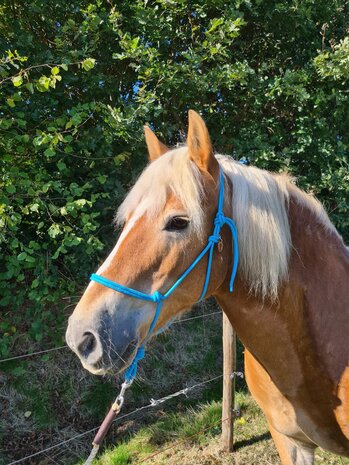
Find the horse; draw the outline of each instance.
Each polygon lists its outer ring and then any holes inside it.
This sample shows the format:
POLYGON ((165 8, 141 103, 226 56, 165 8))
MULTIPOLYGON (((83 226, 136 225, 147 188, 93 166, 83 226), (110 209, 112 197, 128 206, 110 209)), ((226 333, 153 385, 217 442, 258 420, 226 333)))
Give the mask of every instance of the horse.
POLYGON ((319 201, 299 189, 287 174, 275 174, 250 166, 241 165, 228 156, 214 154, 208 130, 199 113, 189 110, 187 144, 171 150, 159 140, 149 127, 144 127, 150 162, 117 211, 116 222, 123 229, 114 249, 96 273, 100 276, 121 283, 119 292, 94 281, 90 282, 69 320, 66 336, 67 343, 80 359, 84 367, 92 373, 121 372, 131 364, 139 348, 148 338, 150 325, 154 326, 151 337, 177 319, 201 297, 209 257, 199 261, 162 304, 158 319, 154 321, 155 301, 138 299, 121 289, 135 289, 142 295, 164 293, 190 265, 205 245, 212 232, 219 199, 220 175, 225 191, 222 207, 225 216, 234 220, 238 234, 238 248, 234 248, 229 228, 225 223, 219 234, 219 246, 215 246, 211 258, 211 272, 206 288, 206 296, 214 296, 232 324, 244 346, 246 380, 250 391, 264 413, 282 465, 310 465, 314 463, 314 450, 318 446, 337 454, 349 457, 349 251, 319 201), (234 293, 230 293, 229 284, 234 257, 238 252, 239 258, 234 293))

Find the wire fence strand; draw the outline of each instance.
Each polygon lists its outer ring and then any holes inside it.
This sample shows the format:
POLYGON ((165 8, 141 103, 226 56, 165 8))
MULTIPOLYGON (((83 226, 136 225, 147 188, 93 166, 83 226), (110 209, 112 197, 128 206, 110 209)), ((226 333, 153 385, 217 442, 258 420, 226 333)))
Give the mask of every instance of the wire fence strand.
MULTIPOLYGON (((53 348, 34 352, 32 353, 24 354, 17 356, 15 356, 0 360, 0 364, 3 363, 12 361, 20 359, 23 359, 39 355, 43 355, 51 352, 69 348, 67 344, 62 346, 53 348)), ((210 313, 197 315, 197 316, 180 319, 173 322, 172 324, 183 323, 188 321, 220 314, 223 312, 221 311, 216 311, 210 313)))
MULTIPOLYGON (((149 404, 138 408, 128 413, 116 418, 113 423, 118 422, 121 420, 146 409, 153 408, 171 399, 180 395, 185 395, 189 392, 195 389, 212 382, 217 380, 223 378, 223 375, 217 375, 217 376, 185 388, 156 400, 151 399, 149 404)), ((14 465, 46 453, 56 448, 61 447, 71 442, 87 435, 94 432, 100 428, 98 426, 60 442, 35 453, 22 458, 11 462, 6 465, 14 465)))
POLYGON ((67 348, 69 347, 66 345, 58 347, 35 352, 12 357, 0 360, 0 363, 3 363, 15 360, 20 359, 26 358, 38 355, 40 355, 51 352, 67 348))

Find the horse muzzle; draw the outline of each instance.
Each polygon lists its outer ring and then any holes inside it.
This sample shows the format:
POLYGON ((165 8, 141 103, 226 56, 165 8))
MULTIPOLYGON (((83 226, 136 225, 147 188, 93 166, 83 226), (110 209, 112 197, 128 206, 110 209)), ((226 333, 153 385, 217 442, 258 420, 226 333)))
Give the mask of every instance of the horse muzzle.
POLYGON ((78 356, 84 368, 94 374, 101 375, 105 374, 109 372, 118 373, 128 366, 137 347, 138 338, 137 335, 137 325, 134 318, 117 317, 104 310, 99 317, 94 316, 93 321, 87 321, 79 318, 73 314, 69 319, 66 335, 66 341, 68 345, 78 356))

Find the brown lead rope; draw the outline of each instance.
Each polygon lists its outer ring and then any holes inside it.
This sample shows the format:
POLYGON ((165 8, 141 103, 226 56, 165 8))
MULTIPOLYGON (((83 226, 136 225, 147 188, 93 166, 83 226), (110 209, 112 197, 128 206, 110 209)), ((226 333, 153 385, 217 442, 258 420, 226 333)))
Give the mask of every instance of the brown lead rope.
POLYGON ((124 401, 124 396, 126 389, 130 387, 133 381, 126 381, 122 384, 120 392, 115 401, 112 405, 109 411, 98 430, 93 440, 92 445, 93 446, 89 456, 83 465, 91 465, 97 454, 99 450, 100 446, 109 430, 111 425, 117 416, 120 412, 124 401))

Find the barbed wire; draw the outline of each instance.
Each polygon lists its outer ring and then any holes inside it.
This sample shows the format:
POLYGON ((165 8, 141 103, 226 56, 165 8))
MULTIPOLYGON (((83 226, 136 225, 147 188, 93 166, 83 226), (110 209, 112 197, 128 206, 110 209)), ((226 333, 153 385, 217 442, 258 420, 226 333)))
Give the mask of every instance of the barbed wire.
MULTIPOLYGON (((15 356, 0 360, 0 364, 3 363, 20 359, 28 358, 33 356, 42 355, 55 351, 69 348, 67 344, 62 346, 53 348, 34 352, 32 353, 24 354, 17 356, 15 356)), ((215 311, 217 312, 213 312, 183 319, 176 320, 171 324, 183 323, 188 321, 215 315, 220 314, 223 312, 221 311, 215 311)))
MULTIPOLYGON (((189 392, 197 388, 219 379, 223 378, 223 374, 222 374, 180 390, 176 392, 155 400, 151 399, 149 404, 138 408, 128 413, 116 418, 113 423, 118 422, 121 420, 146 409, 153 408, 171 399, 180 395, 185 395, 189 392)), ((73 441, 92 433, 99 429, 99 426, 98 426, 60 442, 35 453, 22 458, 11 462, 6 465, 15 465, 20 463, 24 461, 45 453, 73 441)))

